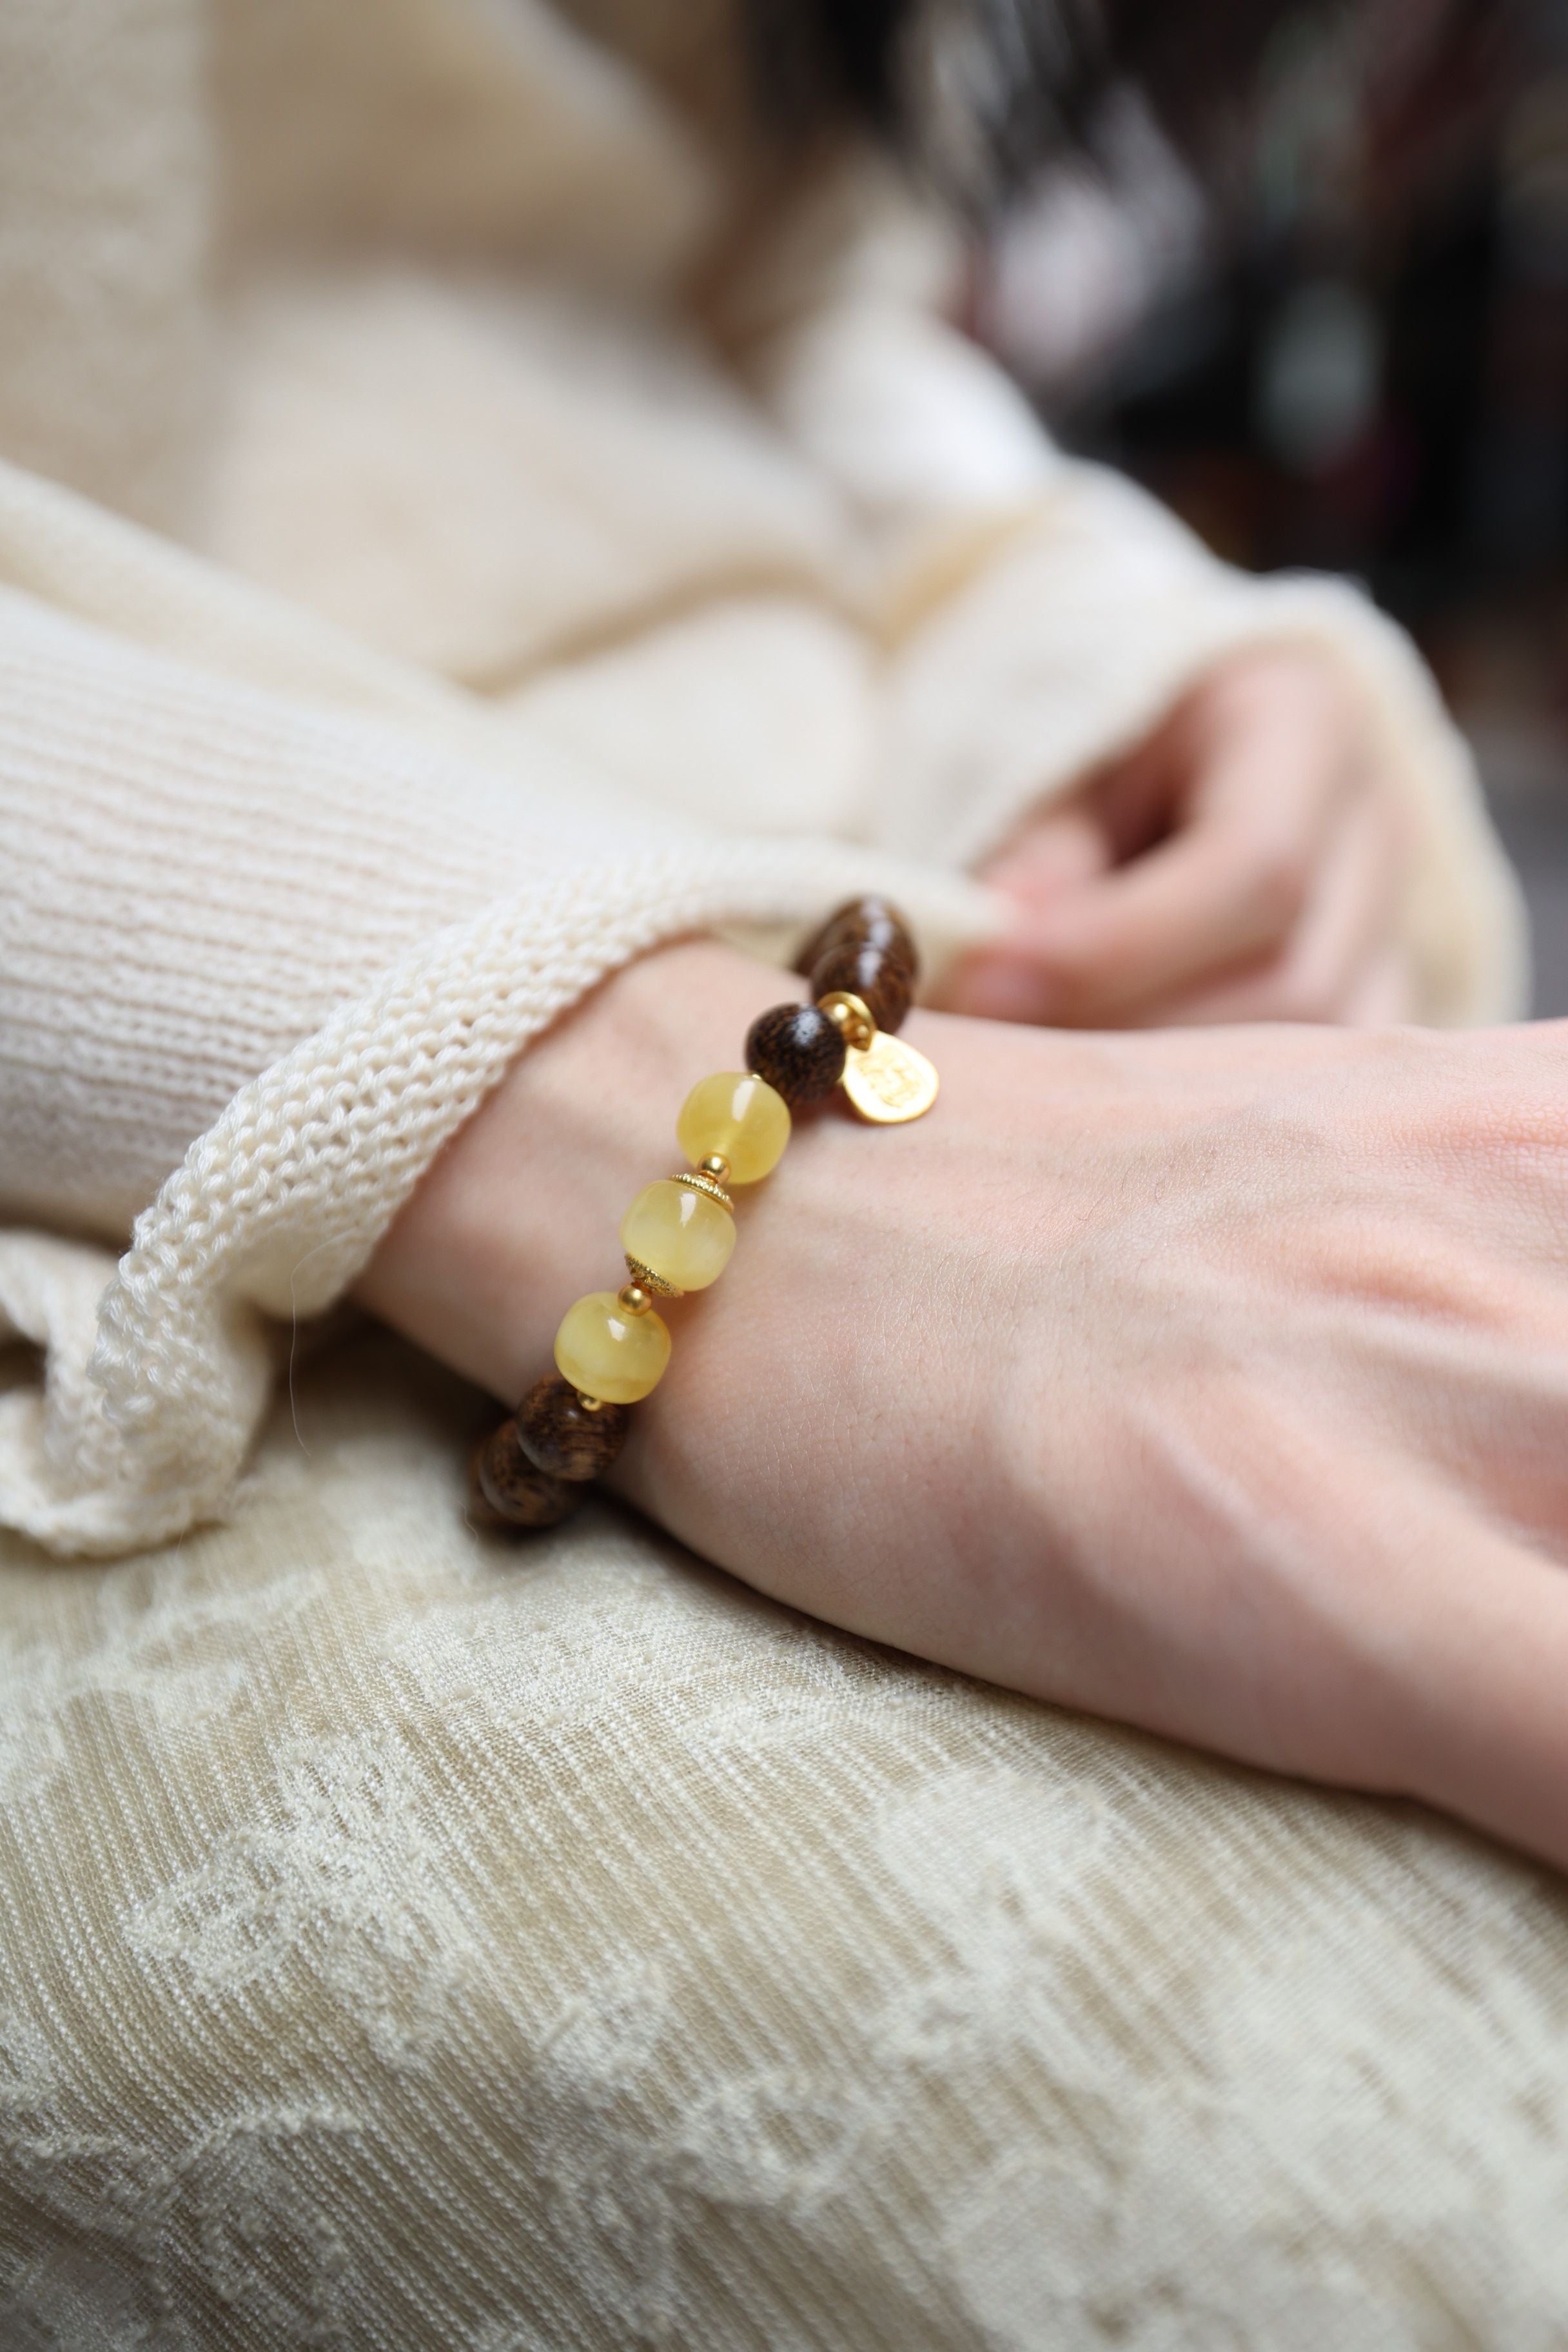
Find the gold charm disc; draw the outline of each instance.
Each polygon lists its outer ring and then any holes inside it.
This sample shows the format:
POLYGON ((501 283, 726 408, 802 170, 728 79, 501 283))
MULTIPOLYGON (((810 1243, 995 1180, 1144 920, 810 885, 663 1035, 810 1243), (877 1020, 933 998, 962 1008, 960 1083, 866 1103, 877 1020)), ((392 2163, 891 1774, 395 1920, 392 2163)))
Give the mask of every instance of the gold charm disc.
POLYGON ((936 1099, 940 1083, 938 1072, 924 1055, 889 1033, 879 1031, 867 1048, 848 1050, 842 1084, 854 1108, 865 1120, 880 1124, 906 1123, 923 1116, 936 1099))

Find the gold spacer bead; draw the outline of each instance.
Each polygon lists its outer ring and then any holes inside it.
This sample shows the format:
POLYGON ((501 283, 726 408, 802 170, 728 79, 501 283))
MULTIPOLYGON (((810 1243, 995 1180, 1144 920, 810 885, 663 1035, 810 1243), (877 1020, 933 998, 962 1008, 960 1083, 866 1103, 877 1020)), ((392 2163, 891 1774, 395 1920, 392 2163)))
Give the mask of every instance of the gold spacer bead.
POLYGON ((877 1035, 877 1024, 865 1001, 850 992, 836 990, 816 1000, 816 1009, 824 1013, 839 1029, 849 1050, 865 1050, 877 1035))
POLYGON ((710 1176, 700 1171, 688 1170, 674 1173, 668 1181, 700 1192, 731 1213, 733 1209, 733 1200, 725 1189, 710 1176))
POLYGON ((580 1391, 574 1391, 577 1402, 584 1412, 595 1413, 604 1410, 604 1401, 580 1391))
POLYGON ((652 1296, 636 1281, 625 1285, 617 1295, 619 1304, 629 1315, 639 1316, 647 1313, 652 1306, 652 1296))
POLYGON ((631 1276, 633 1285, 659 1297, 675 1298, 685 1295, 681 1289, 656 1273, 644 1263, 628 1252, 625 1254, 625 1262, 631 1276))
POLYGON ((709 1176, 721 1186, 726 1185, 731 1176, 731 1163, 722 1154, 713 1153, 703 1158, 698 1164, 700 1172, 709 1176))

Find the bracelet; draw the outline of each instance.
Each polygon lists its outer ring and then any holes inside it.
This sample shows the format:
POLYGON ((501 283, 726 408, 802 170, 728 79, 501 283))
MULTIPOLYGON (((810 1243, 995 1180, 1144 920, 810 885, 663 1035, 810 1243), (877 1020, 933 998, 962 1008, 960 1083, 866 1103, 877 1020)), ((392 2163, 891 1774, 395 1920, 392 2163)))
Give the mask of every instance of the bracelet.
POLYGON ((644 1187, 627 1210, 619 1228, 629 1279, 619 1290, 592 1292, 571 1306, 555 1336, 555 1372, 538 1380, 516 1412, 478 1445, 469 1468, 472 1515, 485 1525, 538 1528, 557 1523, 584 1499, 586 1485, 610 1466, 625 1440, 628 1407, 652 1392, 668 1363, 672 1339, 653 1301, 708 1287, 722 1273, 736 1243, 731 1185, 751 1185, 772 1172, 791 1138, 792 1113, 826 1101, 840 1085, 856 1112, 873 1124, 900 1124, 922 1116, 937 1097, 938 1075, 928 1059, 896 1035, 911 1003, 919 963, 902 917, 880 898, 862 898, 840 908, 812 936, 795 967, 807 976, 815 1002, 784 1003, 759 1015, 746 1036, 744 1071, 715 1074, 700 1081, 688 1096, 677 1120, 677 1138, 691 1166, 644 1187))

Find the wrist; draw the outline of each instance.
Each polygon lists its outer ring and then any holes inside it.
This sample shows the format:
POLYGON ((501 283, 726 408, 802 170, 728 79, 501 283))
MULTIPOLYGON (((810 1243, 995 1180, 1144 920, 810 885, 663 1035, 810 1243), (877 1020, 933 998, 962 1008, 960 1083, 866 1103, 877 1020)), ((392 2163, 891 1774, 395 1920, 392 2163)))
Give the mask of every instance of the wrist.
POLYGON ((805 990, 790 976, 707 939, 679 942, 628 964, 581 1001, 521 1056, 437 1160, 384 1239, 358 1286, 357 1297, 394 1328, 510 1402, 549 1366, 560 1317, 578 1294, 624 1280, 616 1233, 632 1194, 680 1159, 674 1139, 674 1117, 690 1084, 711 1070, 738 1066, 742 1040, 756 1013, 805 990))

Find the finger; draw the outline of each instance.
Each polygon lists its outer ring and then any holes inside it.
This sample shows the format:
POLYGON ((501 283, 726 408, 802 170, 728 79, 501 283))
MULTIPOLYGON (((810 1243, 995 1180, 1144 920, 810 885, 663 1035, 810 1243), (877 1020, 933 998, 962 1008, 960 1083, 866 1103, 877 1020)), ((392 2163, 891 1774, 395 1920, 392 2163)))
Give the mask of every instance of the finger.
POLYGON ((1358 1015, 1366 1026, 1404 1017, 1404 998, 1394 985, 1400 969, 1387 949, 1402 878, 1402 834, 1394 813, 1380 795, 1365 794, 1342 814, 1297 928, 1279 949, 1195 989, 1163 998, 1151 1011, 1146 1026, 1187 1026, 1266 1021, 1342 1023, 1358 1015), (1369 978, 1375 969, 1383 973, 1382 991, 1368 995, 1369 978))
POLYGON ((1184 704, 1135 749, 1097 772, 1081 788, 1081 796, 1110 845, 1112 865, 1120 866, 1146 854, 1171 835, 1180 822, 1194 779, 1203 772, 1209 730, 1203 726, 1201 709, 1184 704))
POLYGON ((1352 780, 1341 740, 1286 737, 1271 722, 1257 721, 1228 738, 1215 764, 1193 787, 1187 826, 1149 854, 1043 912, 1021 936, 1020 944, 1055 984, 1063 1017, 1082 1020, 1132 1013, 1133 1008, 1279 948, 1298 923, 1310 893, 1322 844, 1352 780))
POLYGON ((1361 1028, 1390 1027, 1415 1021, 1418 1009, 1414 976, 1406 955, 1396 947, 1388 947, 1370 965, 1348 1004, 1344 1017, 1346 1025, 1361 1028))
POLYGON ((1489 1830, 1568 1862, 1568 1573, 1489 1519, 1483 1504, 1441 1467, 1431 1443, 1405 1448, 1363 1421, 1347 1426, 1337 1398, 1325 1412, 1299 1381, 1285 1393, 1243 1373, 1180 1402, 1134 1401, 1117 1477, 1142 1486, 1145 1509, 1110 1547, 1112 1615, 1080 1658, 1069 1649, 1071 1701, 1287 1772, 1441 1804, 1489 1830))
POLYGON ((940 1010, 971 1018, 1048 1026, 1058 1019, 1058 999, 1053 983, 1027 954, 998 947, 976 950, 951 972, 934 1001, 940 1010))
POLYGON ((1369 1454, 1362 1496, 1350 1516, 1360 1539, 1319 1587, 1314 1614, 1342 1671, 1317 1685, 1318 1734, 1332 1748, 1342 1741, 1342 1762, 1325 1776, 1424 1801, 1563 1864, 1568 1859, 1568 1574, 1529 1542, 1494 1522, 1426 1462, 1376 1464, 1369 1454))
MULTIPOLYGON (((1568 1861, 1568 1573, 1491 1517, 1485 1490, 1441 1461, 1440 1425, 1395 1445, 1364 1416, 1353 1426, 1294 1407, 1281 1414, 1244 1384, 1228 1391, 1226 1444, 1209 1448, 1204 1471, 1214 1553, 1239 1528, 1249 1569, 1203 1660, 1186 1654, 1179 1705, 1228 1726, 1237 1749, 1287 1769, 1438 1804, 1494 1832, 1568 1861), (1236 1657, 1250 1654, 1253 1672, 1240 1692, 1234 1681, 1236 1657)), ((1183 1524, 1180 1509, 1165 1518, 1168 1575, 1171 1529, 1183 1524)))
POLYGON ((1320 878, 1283 960, 1276 1017, 1301 1021, 1343 1020, 1370 968, 1384 956, 1402 891, 1404 833, 1392 802, 1383 793, 1363 792, 1343 814, 1321 866, 1320 878))
POLYGON ((1036 912, 1101 877, 1110 864, 1111 851, 1107 834, 1087 803, 1075 803, 1072 806, 1050 812, 1031 823, 982 871, 982 879, 1015 903, 1015 932, 963 957, 949 975, 938 999, 943 1009, 977 1017, 1040 1024, 1050 1020, 1057 1001, 1053 983, 1029 953, 1023 937, 1036 912))
POLYGON ((1467 1521, 1458 1505, 1430 1509, 1414 1528, 1406 1608, 1388 1646, 1397 1672, 1390 1718, 1394 1742, 1382 1782, 1451 1811, 1472 1822, 1568 1866, 1568 1573, 1502 1531, 1467 1521))
POLYGON ((1110 846, 1104 827, 1089 803, 1078 800, 1069 805, 1044 813, 1030 822, 981 870, 981 880, 1026 905, 1042 905, 1067 889, 1102 875, 1110 864, 1110 846))
POLYGON ((1026 952, 1000 947, 977 950, 954 969, 933 1001, 942 1011, 973 1018, 1048 1026, 1060 1019, 1059 995, 1053 982, 1026 952))
POLYGON ((1500 1265, 1494 1253, 1466 1255, 1461 1245, 1400 1255, 1404 1235, 1384 1234, 1370 1286, 1385 1302, 1370 1320, 1363 1316, 1359 1415, 1364 1428, 1378 1430, 1412 1457, 1430 1454, 1488 1517, 1516 1538, 1526 1536, 1552 1561, 1568 1561, 1568 1326, 1563 1283, 1524 1267, 1500 1265))

